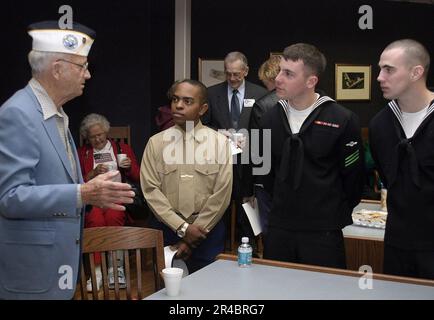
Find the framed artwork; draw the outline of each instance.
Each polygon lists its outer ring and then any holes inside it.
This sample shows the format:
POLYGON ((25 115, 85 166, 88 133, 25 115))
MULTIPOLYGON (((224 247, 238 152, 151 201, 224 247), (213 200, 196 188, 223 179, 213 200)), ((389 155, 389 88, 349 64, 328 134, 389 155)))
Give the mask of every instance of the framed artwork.
POLYGON ((220 83, 226 80, 226 77, 224 71, 224 60, 212 59, 205 59, 199 58, 198 69, 198 79, 207 87, 220 83))
POLYGON ((371 100, 371 65, 335 64, 335 82, 336 94, 335 96, 336 100, 351 100, 355 101, 360 100, 371 100))

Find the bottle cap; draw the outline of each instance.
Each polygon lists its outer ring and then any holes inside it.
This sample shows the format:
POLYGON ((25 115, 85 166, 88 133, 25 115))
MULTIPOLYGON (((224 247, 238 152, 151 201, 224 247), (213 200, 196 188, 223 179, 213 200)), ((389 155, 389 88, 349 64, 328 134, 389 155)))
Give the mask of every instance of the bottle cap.
POLYGON ((241 241, 243 242, 241 243, 248 243, 249 242, 249 238, 247 237, 242 237, 241 241))

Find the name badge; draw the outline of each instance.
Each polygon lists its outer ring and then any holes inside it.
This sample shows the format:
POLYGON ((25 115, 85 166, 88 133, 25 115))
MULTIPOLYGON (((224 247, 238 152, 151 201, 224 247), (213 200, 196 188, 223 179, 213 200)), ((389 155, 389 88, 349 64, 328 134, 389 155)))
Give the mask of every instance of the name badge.
POLYGON ((255 103, 255 99, 244 99, 244 107, 253 107, 254 103, 255 103))

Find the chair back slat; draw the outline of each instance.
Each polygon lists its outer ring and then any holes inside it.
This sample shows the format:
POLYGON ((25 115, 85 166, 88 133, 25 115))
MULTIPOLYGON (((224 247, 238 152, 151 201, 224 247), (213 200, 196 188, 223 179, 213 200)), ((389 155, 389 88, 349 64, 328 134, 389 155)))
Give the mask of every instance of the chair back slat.
MULTIPOLYGON (((131 272, 129 259, 129 255, 127 250, 125 250, 124 253, 124 266, 125 270, 126 282, 127 287, 126 288, 127 300, 131 300, 132 299, 131 292, 131 272)), ((141 268, 140 269, 137 267, 139 271, 141 268)))
POLYGON ((143 299, 142 292, 142 285, 141 274, 139 271, 141 268, 141 253, 139 249, 136 249, 136 265, 138 266, 137 269, 137 279, 138 291, 139 299, 143 299))
POLYGON ((152 267, 155 283, 154 290, 158 290, 162 288, 162 282, 160 273, 164 267, 164 249, 162 231, 148 228, 128 227, 99 227, 95 228, 85 228, 83 234, 83 256, 81 268, 81 272, 80 291, 82 300, 91 297, 96 300, 101 298, 106 299, 143 299, 145 295, 144 291, 143 280, 144 265, 142 259, 147 250, 152 250, 152 267), (97 289, 97 276, 95 270, 94 254, 98 252, 101 254, 102 288, 103 294, 97 289), (122 251, 124 263, 124 270, 126 281, 126 289, 120 287, 118 275, 118 250, 122 251), (92 295, 88 294, 86 288, 86 280, 89 276, 86 276, 86 265, 90 269, 90 278, 92 283, 92 295), (109 278, 107 265, 113 266, 113 270, 114 290, 109 290, 109 278), (136 269, 136 281, 131 280, 131 271, 136 269))

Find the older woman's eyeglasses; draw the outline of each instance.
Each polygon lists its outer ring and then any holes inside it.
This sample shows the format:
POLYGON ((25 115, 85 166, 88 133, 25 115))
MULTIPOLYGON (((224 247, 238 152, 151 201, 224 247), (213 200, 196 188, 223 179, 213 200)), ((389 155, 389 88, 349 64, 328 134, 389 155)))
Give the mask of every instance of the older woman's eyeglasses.
POLYGON ((102 133, 98 133, 93 135, 89 135, 87 138, 88 140, 92 140, 103 139, 101 138, 106 137, 107 134, 104 132, 100 132, 102 133))
POLYGON ((83 71, 85 71, 88 69, 89 63, 87 62, 83 63, 85 64, 80 64, 67 60, 63 59, 59 59, 57 60, 56 61, 56 62, 61 61, 69 63, 77 66, 83 69, 83 71))

